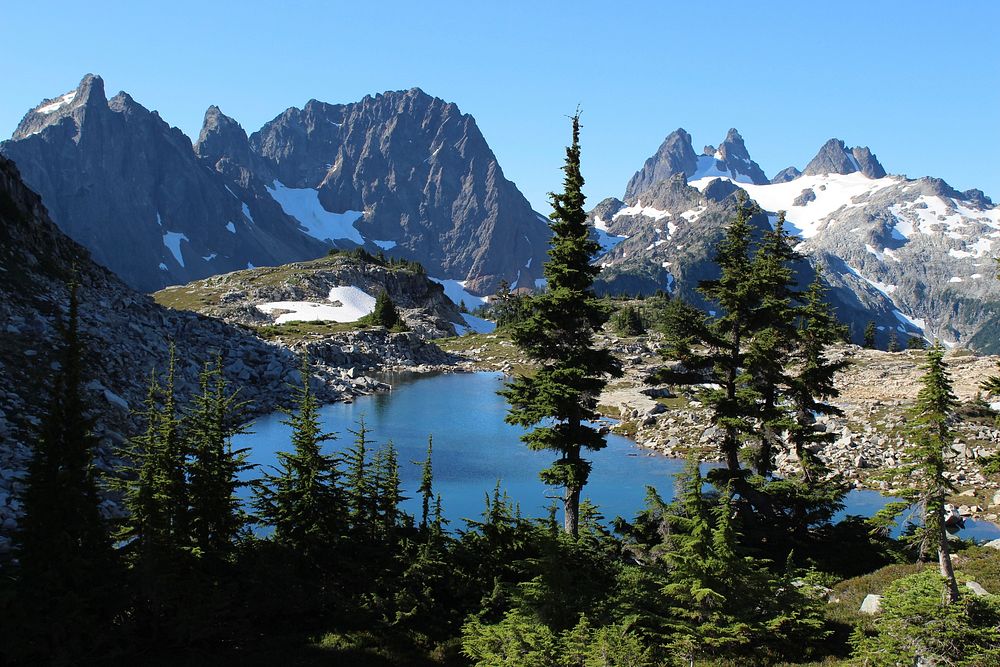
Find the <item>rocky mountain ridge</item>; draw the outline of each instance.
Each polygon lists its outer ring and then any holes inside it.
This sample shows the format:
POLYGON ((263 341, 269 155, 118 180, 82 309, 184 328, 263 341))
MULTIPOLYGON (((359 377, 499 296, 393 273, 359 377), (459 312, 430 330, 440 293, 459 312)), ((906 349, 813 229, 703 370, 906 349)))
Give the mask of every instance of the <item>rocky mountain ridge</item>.
POLYGON ((500 280, 536 280, 547 249, 548 227, 504 174, 471 115, 416 88, 370 96, 352 104, 328 104, 311 99, 303 108, 290 108, 250 135, 216 106, 209 107, 196 144, 123 92, 108 100, 100 77, 87 75, 76 89, 29 110, 10 140, 0 144, 0 152, 17 163, 27 183, 41 194, 58 226, 134 287, 145 292, 235 270, 316 258, 332 247, 359 247, 422 262, 435 277, 464 281, 469 290, 488 294, 500 280))
MULTIPOLYGON (((713 277, 712 248, 733 210, 724 203, 739 189, 761 206, 772 226, 779 211, 785 211, 789 228, 802 239, 797 248, 813 267, 821 266, 840 318, 851 325, 858 343, 866 323, 874 319, 878 328, 877 343, 884 348, 893 332, 903 345, 911 335, 988 352, 1000 352, 1000 282, 995 280, 994 245, 1000 235, 1000 210, 981 190, 958 191, 939 179, 888 175, 868 147, 848 148, 841 139, 828 140, 802 172, 790 166, 769 180, 739 167, 752 163, 747 155, 725 151, 741 159, 698 165, 688 133, 678 129, 629 181, 624 200, 605 199, 590 212, 590 219, 606 253, 597 260, 604 269, 600 278, 602 288, 610 292, 670 290, 698 303, 700 298, 693 289, 698 279, 713 277)), ((731 130, 726 143, 746 148, 737 132, 731 130)))

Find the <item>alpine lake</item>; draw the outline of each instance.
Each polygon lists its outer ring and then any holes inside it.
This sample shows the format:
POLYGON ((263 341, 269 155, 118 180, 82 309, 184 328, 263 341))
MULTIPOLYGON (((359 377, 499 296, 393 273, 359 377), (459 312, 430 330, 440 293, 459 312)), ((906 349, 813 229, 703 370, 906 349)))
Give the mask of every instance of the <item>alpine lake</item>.
MULTIPOLYGON (((499 487, 526 517, 545 517, 561 491, 543 484, 537 474, 555 458, 555 453, 530 451, 519 439, 524 430, 504 422, 508 406, 498 393, 505 378, 497 372, 422 374, 393 374, 380 378, 392 385, 393 391, 356 398, 355 402, 328 404, 319 409, 324 430, 336 434, 336 438, 324 444, 330 454, 350 449, 359 423, 363 418, 372 450, 391 440, 398 451, 405 511, 419 517, 420 503, 417 492, 429 437, 433 438, 433 488, 442 498, 443 513, 452 530, 465 528, 466 521, 480 519, 487 499, 499 487)), ((643 508, 648 485, 654 487, 666 501, 673 497, 674 476, 683 469, 684 462, 640 447, 629 438, 610 433, 606 449, 586 454, 594 466, 583 496, 595 504, 608 522, 618 516, 631 520, 643 508)), ((257 419, 250 427, 251 432, 233 439, 234 448, 248 448, 248 460, 259 468, 246 474, 249 479, 277 464, 277 452, 289 449, 291 428, 282 423, 286 415, 276 413, 257 419)), ((871 516, 891 500, 872 490, 853 490, 847 495, 842 515, 871 516)), ((969 519, 958 533, 962 538, 984 541, 1000 538, 1000 525, 969 519)))

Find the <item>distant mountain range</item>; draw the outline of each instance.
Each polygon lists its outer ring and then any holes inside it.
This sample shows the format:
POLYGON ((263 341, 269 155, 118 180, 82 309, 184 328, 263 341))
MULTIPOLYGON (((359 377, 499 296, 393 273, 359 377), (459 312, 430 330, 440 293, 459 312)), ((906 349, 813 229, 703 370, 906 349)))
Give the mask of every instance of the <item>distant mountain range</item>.
POLYGON ((365 246, 369 250, 420 261, 434 277, 462 281, 470 290, 489 294, 502 279, 531 286, 544 261, 549 234, 547 225, 504 174, 472 117, 451 104, 415 89, 369 96, 357 103, 336 105, 310 100, 302 109, 290 108, 248 137, 239 123, 210 106, 196 143, 122 91, 108 101, 101 78, 88 74, 75 90, 44 102, 27 113, 10 140, 0 144, 0 153, 16 162, 26 182, 41 195, 55 223, 133 287, 148 291, 238 269, 315 258, 331 247, 365 246))
MULTIPOLYGON (((423 262, 429 274, 464 294, 491 294, 502 279, 521 289, 539 285, 550 234, 545 220, 505 176, 471 115, 416 88, 370 96, 349 105, 309 101, 301 108, 290 108, 249 136, 237 122, 211 106, 195 143, 123 92, 107 100, 101 78, 88 74, 75 90, 44 102, 29 111, 0 152, 16 162, 28 185, 40 193, 55 223, 132 286, 145 292, 235 270, 316 258, 332 247, 356 247, 423 262)), ((665 289, 698 302, 697 281, 714 275, 713 248, 734 210, 736 191, 741 188, 767 212, 753 222, 763 232, 783 209, 808 261, 798 268, 801 281, 808 280, 815 266, 822 266, 841 320, 851 323, 859 339, 866 321, 876 320, 882 347, 890 335, 940 338, 948 344, 1000 352, 1000 282, 994 279, 1000 211, 981 190, 958 191, 939 179, 888 175, 872 151, 831 138, 804 168, 787 167, 768 179, 734 128, 720 144, 696 151, 690 134, 678 128, 627 182, 623 197, 604 199, 589 214, 606 252, 596 261, 603 267, 598 286, 604 291, 638 293, 665 289)))
MULTIPOLYGON (((750 156, 740 134, 733 128, 718 147, 706 146, 700 154, 695 153, 690 135, 680 128, 668 136, 658 150, 628 182, 623 199, 610 198, 598 203, 589 216, 606 252, 600 259, 602 288, 609 291, 648 292, 665 286, 691 300, 701 301, 695 289, 698 280, 714 275, 713 248, 734 208, 737 189, 745 191, 766 213, 753 222, 761 229, 773 225, 778 211, 784 211, 791 230, 803 239, 797 248, 813 266, 821 266, 842 320, 853 324, 857 341, 867 321, 874 318, 879 327, 878 343, 884 346, 893 330, 903 344, 910 335, 1000 353, 1000 282, 996 278, 994 258, 1000 248, 1000 211, 980 189, 959 192, 940 179, 888 175, 874 154, 866 147, 849 148, 839 139, 828 140, 802 171, 789 166, 769 180, 750 156)), ((808 279, 808 268, 802 266, 801 279, 808 279)))

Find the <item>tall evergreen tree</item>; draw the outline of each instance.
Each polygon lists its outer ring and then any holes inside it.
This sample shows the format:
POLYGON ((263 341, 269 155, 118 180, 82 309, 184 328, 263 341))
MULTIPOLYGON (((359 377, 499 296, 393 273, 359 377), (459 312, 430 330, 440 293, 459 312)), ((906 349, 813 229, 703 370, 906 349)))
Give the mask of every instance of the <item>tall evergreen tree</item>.
POLYGON ((847 360, 831 361, 826 357, 825 348, 843 338, 846 329, 838 323, 825 297, 825 288, 821 272, 817 270, 816 275, 806 292, 804 303, 798 314, 800 346, 798 352, 800 363, 798 372, 791 381, 790 394, 794 407, 794 423, 790 430, 791 439, 807 483, 814 484, 823 470, 821 462, 809 448, 811 444, 832 442, 836 437, 835 433, 816 430, 815 414, 841 416, 843 410, 826 401, 836 397, 839 393, 834 383, 835 376, 848 365, 847 360))
POLYGON ((754 255, 752 267, 754 288, 760 301, 754 309, 751 318, 752 337, 747 341, 746 368, 752 378, 752 385, 758 396, 756 421, 759 425, 759 442, 753 463, 759 475, 766 478, 771 472, 775 452, 782 446, 781 434, 791 429, 794 422, 780 399, 784 388, 792 382, 787 369, 787 361, 798 344, 798 335, 795 303, 800 296, 794 289, 792 263, 802 257, 793 250, 794 240, 785 227, 784 213, 780 212, 773 230, 767 231, 754 255))
POLYGON ((943 360, 944 349, 938 340, 928 352, 917 400, 910 414, 912 425, 912 472, 920 471, 920 486, 910 494, 924 511, 924 526, 918 531, 922 551, 936 549, 941 575, 947 583, 949 600, 953 602, 958 599, 958 587, 951 559, 944 514, 944 505, 948 493, 954 490, 944 473, 946 469, 942 452, 955 440, 950 423, 958 403, 952 388, 951 379, 943 360))
POLYGON ((126 513, 114 537, 122 546, 135 581, 136 605, 135 622, 141 633, 157 641, 171 633, 179 612, 180 599, 187 591, 183 580, 189 572, 192 537, 189 531, 189 498, 187 482, 187 464, 174 394, 175 349, 171 345, 165 382, 161 385, 154 368, 151 375, 142 417, 146 424, 144 432, 130 439, 121 456, 130 466, 114 484, 122 495, 126 513))
POLYGON ((899 344, 898 337, 895 331, 891 331, 889 337, 887 348, 887 352, 894 353, 899 352, 901 348, 899 344))
POLYGON ((422 505, 422 509, 420 527, 422 531, 428 530, 428 522, 430 518, 431 504, 433 496, 433 474, 432 465, 433 437, 429 435, 428 439, 427 454, 421 470, 421 482, 417 492, 421 495, 422 505))
POLYGON ((354 540, 371 543, 374 539, 373 532, 375 530, 377 511, 374 500, 376 490, 368 451, 369 447, 368 435, 371 431, 366 428, 363 416, 359 421, 357 430, 348 430, 355 437, 353 446, 344 453, 344 484, 350 531, 354 540))
POLYGON ((342 539, 347 521, 345 497, 339 483, 340 476, 336 458, 322 452, 322 443, 335 439, 335 434, 323 432, 319 415, 319 403, 311 389, 311 370, 308 357, 303 356, 301 370, 302 384, 294 389, 292 408, 286 411, 286 418, 282 423, 292 428, 291 450, 277 453, 278 466, 273 473, 268 473, 256 484, 254 505, 258 520, 274 528, 274 539, 314 567, 320 566, 331 549, 342 539))
POLYGON ((188 468, 191 533, 194 547, 202 556, 221 561, 228 560, 232 555, 239 537, 246 531, 247 518, 237 491, 246 484, 240 480, 240 474, 251 467, 246 463, 246 449, 233 450, 231 440, 234 435, 248 433, 247 427, 241 424, 241 412, 246 403, 237 399, 237 392, 230 392, 224 376, 221 357, 217 357, 214 363, 206 363, 200 375, 200 393, 194 397, 185 431, 186 449, 190 457, 188 468))
POLYGON ((863 342, 863 347, 870 349, 874 349, 876 345, 876 324, 874 320, 870 320, 867 324, 864 331, 863 342))
POLYGON ((77 283, 70 283, 68 316, 63 324, 59 364, 21 496, 23 515, 13 538, 19 564, 17 585, 18 619, 8 618, 3 622, 21 629, 13 640, 24 647, 24 658, 60 664, 93 659, 108 647, 100 645, 110 630, 114 611, 112 589, 107 577, 114 577, 115 564, 108 527, 100 511, 101 500, 93 462, 98 442, 92 432, 93 424, 83 392, 85 350, 79 330, 77 283))
POLYGON ((544 272, 548 287, 546 292, 531 299, 529 316, 512 327, 515 344, 538 366, 535 375, 518 375, 501 393, 510 405, 507 422, 534 429, 521 438, 531 449, 555 451, 560 457, 540 475, 545 484, 563 487, 564 530, 574 536, 578 534, 581 492, 588 479, 592 464, 581 455, 584 450, 598 450, 606 446, 605 437, 586 423, 596 418, 597 399, 609 376, 620 376, 620 366, 610 352, 594 347, 594 333, 608 320, 609 314, 595 296, 591 285, 600 268, 590 263, 600 246, 591 239, 584 209, 583 178, 580 170, 579 117, 579 112, 572 119, 572 144, 567 149, 564 170, 564 192, 550 196, 554 212, 550 215, 553 238, 544 272))
MULTIPOLYGON (((743 476, 739 455, 744 438, 755 432, 754 417, 758 415, 761 398, 747 365, 747 353, 756 327, 762 321, 755 317, 761 303, 761 294, 754 280, 753 232, 750 220, 760 209, 741 196, 734 216, 716 250, 715 261, 721 271, 718 279, 702 281, 697 288, 715 307, 717 316, 709 317, 699 309, 675 299, 669 302, 664 319, 664 329, 668 344, 665 355, 681 360, 689 373, 708 373, 719 388, 704 391, 701 398, 712 410, 712 421, 723 433, 720 449, 730 477, 739 478, 743 476)), ((664 382, 687 381, 689 377, 676 377, 672 371, 664 371, 659 379, 664 382)))

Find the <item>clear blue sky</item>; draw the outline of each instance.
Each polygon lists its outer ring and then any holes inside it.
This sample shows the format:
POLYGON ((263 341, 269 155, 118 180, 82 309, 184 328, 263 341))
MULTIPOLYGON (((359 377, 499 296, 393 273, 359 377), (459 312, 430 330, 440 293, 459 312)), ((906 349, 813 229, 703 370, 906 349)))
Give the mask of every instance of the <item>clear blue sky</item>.
POLYGON ((25 112, 43 99, 71 90, 87 71, 103 75, 110 96, 122 89, 194 138, 207 106, 215 103, 251 132, 286 108, 314 99, 345 103, 374 92, 418 86, 474 115, 504 170, 538 210, 547 213, 546 193, 561 186, 559 169, 568 135, 567 117, 579 103, 583 110, 583 164, 590 204, 623 192, 626 181, 672 129, 683 127, 693 134, 696 149, 721 141, 730 126, 741 130, 750 152, 769 176, 789 164, 802 168, 825 140, 835 135, 853 145, 869 145, 889 172, 942 177, 960 189, 978 187, 1000 200, 1000 57, 997 50, 1000 4, 992 0, 946 4, 938 2, 620 2, 356 1, 212 2, 94 2, 4 2, 2 13, 5 60, 0 135, 8 138, 25 112))

